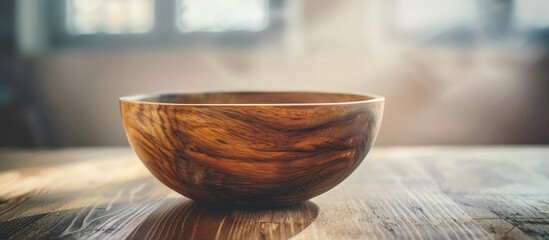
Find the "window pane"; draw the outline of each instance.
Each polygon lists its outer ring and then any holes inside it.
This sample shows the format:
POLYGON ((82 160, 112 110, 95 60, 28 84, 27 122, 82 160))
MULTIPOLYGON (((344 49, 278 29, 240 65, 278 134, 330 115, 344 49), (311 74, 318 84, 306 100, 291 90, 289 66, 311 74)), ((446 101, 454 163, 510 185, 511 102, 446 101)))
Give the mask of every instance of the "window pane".
POLYGON ((179 29, 184 32, 201 31, 208 31, 212 32, 241 30, 254 31, 259 31, 265 28, 268 23, 268 0, 178 0, 178 15, 177 24, 179 29))
POLYGON ((442 29, 446 29, 472 20, 476 17, 475 15, 476 9, 474 1, 468 0, 396 0, 395 5, 395 23, 397 28, 401 31, 412 33, 421 33, 436 32, 442 29))
POLYGON ((154 14, 153 0, 66 0, 66 11, 67 21, 66 21, 68 32, 72 34, 83 34, 106 33, 116 34, 119 33, 141 33, 149 31, 152 27, 154 14))
POLYGON ((515 1, 516 8, 515 17, 516 15, 517 24, 522 27, 532 27, 536 28, 549 26, 549 1, 545 0, 522 0, 518 1, 515 1))

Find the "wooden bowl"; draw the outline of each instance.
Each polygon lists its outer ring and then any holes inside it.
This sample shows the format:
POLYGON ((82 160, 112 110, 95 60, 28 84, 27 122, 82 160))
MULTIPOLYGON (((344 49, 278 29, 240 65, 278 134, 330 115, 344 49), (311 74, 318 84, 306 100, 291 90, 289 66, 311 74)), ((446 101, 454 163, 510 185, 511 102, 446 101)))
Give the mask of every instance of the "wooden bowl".
POLYGON ((384 97, 369 95, 305 92, 220 92, 216 93, 140 95, 120 98, 120 106, 123 123, 129 142, 141 160, 154 176, 167 186, 185 196, 202 202, 242 205, 287 205, 304 201, 328 191, 349 176, 360 164, 373 144, 379 129, 382 117, 384 97))

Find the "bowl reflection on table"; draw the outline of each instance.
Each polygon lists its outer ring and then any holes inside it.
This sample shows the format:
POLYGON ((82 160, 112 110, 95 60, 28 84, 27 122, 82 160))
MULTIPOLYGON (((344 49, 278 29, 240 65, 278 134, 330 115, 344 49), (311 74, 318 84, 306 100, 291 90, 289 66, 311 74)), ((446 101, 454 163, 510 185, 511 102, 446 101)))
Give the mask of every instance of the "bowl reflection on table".
POLYGON ((373 144, 381 123, 384 101, 383 97, 368 95, 303 92, 230 92, 226 93, 170 94, 145 95, 120 98, 120 105, 123 123, 129 142, 144 164, 156 178, 172 189, 192 199, 212 203, 271 206, 292 204, 307 200, 325 192, 337 185, 353 172, 363 160, 373 144))
POLYGON ((280 208, 265 209, 235 208, 205 204, 185 199, 169 199, 157 208, 130 234, 129 239, 249 239, 289 239, 304 230, 317 218, 319 210, 317 205, 309 201, 280 208))

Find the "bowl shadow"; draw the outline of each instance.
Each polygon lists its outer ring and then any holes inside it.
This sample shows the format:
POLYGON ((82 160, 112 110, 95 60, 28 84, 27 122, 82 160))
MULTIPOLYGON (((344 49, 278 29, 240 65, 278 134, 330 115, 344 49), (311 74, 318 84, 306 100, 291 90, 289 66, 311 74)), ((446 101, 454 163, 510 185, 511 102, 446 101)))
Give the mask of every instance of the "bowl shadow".
POLYGON ((296 235, 305 229, 317 218, 319 211, 318 206, 312 202, 308 201, 284 207, 268 208, 245 208, 232 206, 212 205, 185 199, 173 199, 165 202, 148 216, 128 237, 128 239, 288 239, 296 235))

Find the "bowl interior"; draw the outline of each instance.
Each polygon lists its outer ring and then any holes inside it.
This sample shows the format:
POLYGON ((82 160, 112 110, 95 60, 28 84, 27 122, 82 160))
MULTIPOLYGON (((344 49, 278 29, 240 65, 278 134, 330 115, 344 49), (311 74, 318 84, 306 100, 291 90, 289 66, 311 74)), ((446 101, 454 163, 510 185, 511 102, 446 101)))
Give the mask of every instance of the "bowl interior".
POLYGON ((122 98, 121 100, 165 104, 252 104, 324 104, 367 101, 376 99, 378 97, 353 94, 329 93, 307 92, 218 92, 216 93, 191 93, 187 94, 177 93, 173 93, 149 95, 142 95, 122 98))

